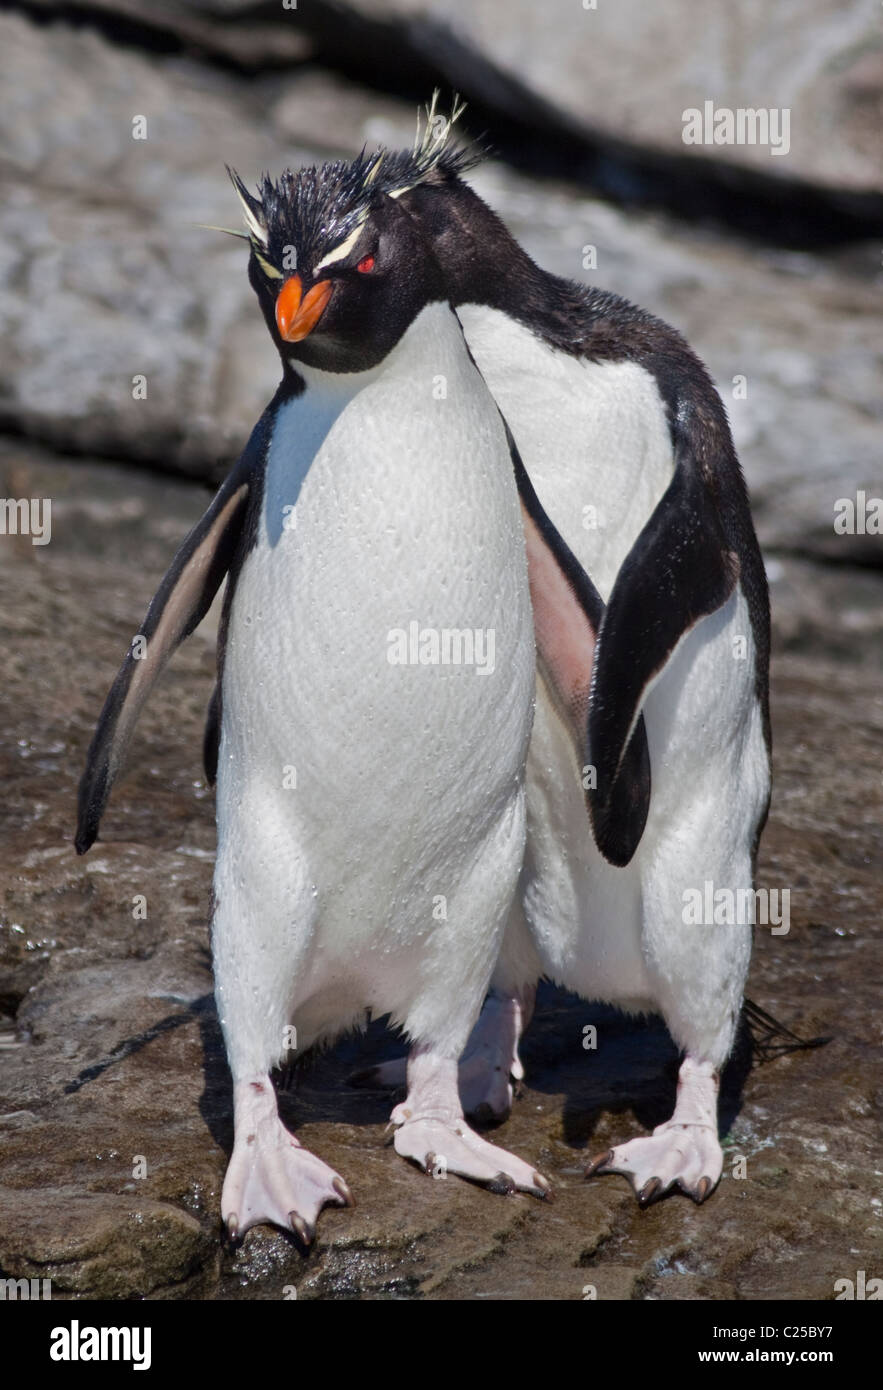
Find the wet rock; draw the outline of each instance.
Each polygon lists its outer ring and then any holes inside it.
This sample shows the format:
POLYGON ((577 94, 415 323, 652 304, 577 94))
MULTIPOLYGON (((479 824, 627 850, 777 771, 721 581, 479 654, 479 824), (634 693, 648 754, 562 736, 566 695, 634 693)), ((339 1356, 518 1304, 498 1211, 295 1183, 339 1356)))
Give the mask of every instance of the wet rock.
MULTIPOLYGON (((701 1209, 677 1195, 641 1212, 623 1179, 582 1180, 588 1157, 661 1121, 674 1096, 676 1054, 664 1028, 545 989, 524 1049, 528 1082, 510 1120, 491 1135, 542 1169, 555 1185, 555 1204, 494 1196, 452 1178, 436 1181, 403 1163, 388 1145, 389 1095, 349 1088, 347 1074, 397 1049, 380 1024, 305 1065, 281 1111, 306 1143, 348 1178, 359 1206, 326 1212, 309 1255, 281 1232, 257 1228, 236 1251, 219 1241, 220 1187, 232 1140, 231 1086, 213 1006, 207 919, 215 826, 200 766, 201 724, 214 670, 211 621, 179 653, 143 716, 130 767, 114 793, 97 846, 81 860, 71 850, 76 785, 94 719, 116 665, 173 550, 207 500, 200 486, 123 468, 65 460, 13 439, 0 450, 0 467, 21 492, 56 499, 52 542, 37 548, 21 537, 0 537, 2 687, 0 691, 3 863, 0 875, 0 997, 7 1015, 0 1085, 0 1269, 4 1278, 52 1277, 54 1296, 397 1299, 614 1299, 831 1299, 835 1280, 874 1270, 881 1237, 879 1126, 883 1101, 878 1014, 883 796, 878 768, 883 710, 876 664, 826 652, 825 603, 814 610, 803 647, 777 622, 773 696, 776 780, 771 819, 761 847, 760 883, 790 894, 790 931, 777 937, 759 927, 749 987, 751 997, 805 1036, 830 1036, 827 1046, 782 1056, 751 1069, 743 1048, 728 1071, 722 1107, 726 1156, 722 1186, 701 1209), (598 1028, 598 1049, 583 1047, 587 1022, 598 1028)), ((825 573, 833 629, 852 570, 825 573)), ((817 568, 806 564, 787 581, 807 591, 816 583, 817 568)))
POLYGON ((196 1220, 175 1206, 120 1196, 84 1194, 75 1188, 42 1192, 32 1208, 21 1191, 0 1188, 0 1268, 15 1270, 18 1278, 51 1280, 52 1298, 120 1299, 157 1296, 198 1297, 211 1286, 206 1276, 218 1260, 210 1241, 196 1220))

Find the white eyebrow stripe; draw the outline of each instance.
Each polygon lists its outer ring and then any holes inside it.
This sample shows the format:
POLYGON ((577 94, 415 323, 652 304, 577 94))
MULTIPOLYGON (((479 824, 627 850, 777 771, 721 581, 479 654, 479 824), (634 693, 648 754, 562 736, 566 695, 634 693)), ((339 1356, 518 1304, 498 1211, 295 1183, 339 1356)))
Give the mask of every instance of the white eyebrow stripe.
POLYGON ((279 279, 284 279, 285 275, 259 252, 255 250, 255 256, 264 271, 270 278, 279 279))
POLYGON ((349 236, 329 253, 322 261, 313 267, 314 275, 329 265, 343 259, 352 249, 361 235, 364 225, 364 219, 349 236))

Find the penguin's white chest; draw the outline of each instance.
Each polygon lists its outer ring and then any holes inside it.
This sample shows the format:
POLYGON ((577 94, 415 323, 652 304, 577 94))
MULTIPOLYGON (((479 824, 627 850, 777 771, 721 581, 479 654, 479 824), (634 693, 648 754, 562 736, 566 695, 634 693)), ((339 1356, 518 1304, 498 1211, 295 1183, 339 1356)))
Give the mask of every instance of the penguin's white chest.
POLYGON ((670 482, 674 471, 673 451, 662 400, 652 375, 634 362, 589 362, 553 348, 523 325, 498 310, 478 305, 463 305, 457 311, 476 362, 510 426, 541 503, 606 600, 623 561, 670 482))
POLYGON ((530 727, 534 657, 524 546, 514 479, 499 414, 464 350, 460 330, 449 308, 427 308, 381 367, 360 377, 307 373, 307 390, 279 410, 269 450, 257 542, 243 564, 232 603, 223 682, 224 709, 219 777, 219 838, 246 818, 266 846, 268 872, 285 876, 296 872, 315 889, 326 922, 337 922, 335 951, 405 927, 409 897, 431 864, 441 883, 455 884, 460 863, 519 792, 530 727))

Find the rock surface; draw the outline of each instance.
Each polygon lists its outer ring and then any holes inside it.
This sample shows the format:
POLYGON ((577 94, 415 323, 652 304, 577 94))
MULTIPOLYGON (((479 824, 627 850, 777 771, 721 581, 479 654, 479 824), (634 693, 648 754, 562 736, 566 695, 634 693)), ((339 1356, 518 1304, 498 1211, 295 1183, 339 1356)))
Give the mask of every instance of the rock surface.
MULTIPOLYGON (((725 1179, 703 1209, 675 1196, 641 1213, 622 1179, 581 1180, 585 1158, 660 1121, 673 1095, 675 1051, 658 1021, 639 1027, 606 1010, 546 989, 525 1049, 528 1085, 498 1139, 548 1173, 557 1202, 493 1196, 452 1179, 435 1182, 403 1163, 385 1143, 389 1096, 349 1089, 346 1075, 396 1047, 379 1025, 312 1063, 282 1110, 307 1144, 348 1177, 359 1204, 354 1211, 327 1211, 308 1257, 286 1236, 261 1227, 234 1253, 219 1243, 219 1195, 233 1128, 230 1083, 214 1011, 206 921, 214 836, 212 805, 199 762, 202 719, 214 669, 212 620, 181 650, 142 719, 130 770, 116 790, 97 846, 80 860, 71 847, 76 786, 92 725, 109 680, 177 542, 205 505, 206 493, 194 484, 96 463, 61 461, 19 440, 2 445, 0 476, 8 495, 52 496, 53 532, 47 547, 16 536, 0 540, 2 687, 0 691, 3 857, 0 879, 0 1046, 0 1271, 4 1277, 51 1277, 54 1297, 281 1298, 293 1284, 299 1298, 580 1299, 591 1285, 602 1299, 832 1298, 834 1281, 874 1267, 881 1235, 879 1128, 883 1099, 877 1000, 883 859, 879 750, 883 723, 879 633, 855 661, 829 650, 837 603, 823 603, 776 630, 773 694, 777 777, 771 820, 762 844, 760 883, 791 892, 791 929, 780 937, 759 928, 748 993, 804 1036, 830 1035, 827 1047, 778 1057, 748 1071, 744 1051, 730 1068, 722 1113, 727 1130, 725 1179), (597 1051, 582 1049, 587 1022, 598 1026, 597 1051)), ((809 577, 785 556, 779 583, 803 594, 809 577)), ((880 576, 865 574, 877 606, 883 607, 880 576)))
MULTIPOLYGON (((619 148, 642 152, 648 167, 654 153, 679 160, 700 159, 709 178, 717 178, 719 163, 729 167, 734 184, 747 170, 786 184, 798 180, 842 193, 883 190, 878 134, 883 108, 883 42, 875 0, 844 0, 835 8, 821 0, 785 0, 773 7, 760 0, 736 0, 700 18, 690 0, 672 0, 663 10, 632 0, 610 5, 594 0, 549 0, 542 6, 518 0, 364 0, 302 0, 270 7, 260 0, 155 0, 147 11, 134 0, 89 0, 80 10, 117 39, 164 51, 185 52, 226 69, 247 73, 294 66, 312 57, 372 76, 372 82, 397 88, 439 80, 452 84, 495 117, 569 136, 600 140, 610 156, 619 148), (684 145, 683 111, 710 101, 716 109, 788 109, 790 123, 786 148, 777 156, 762 142, 684 145)), ((54 16, 54 0, 30 0, 26 7, 35 15, 54 16)))
POLYGON ((712 99, 716 108, 789 108, 791 125, 790 150, 778 157, 759 144, 687 147, 700 158, 716 158, 787 178, 801 177, 842 188, 883 189, 878 134, 883 98, 883 42, 875 0, 846 0, 834 8, 822 0, 767 5, 763 0, 740 0, 702 12, 700 20, 692 0, 671 0, 662 8, 635 0, 535 3, 508 0, 504 24, 498 0, 349 0, 348 6, 368 18, 397 24, 422 53, 442 61, 447 57, 446 31, 456 39, 456 57, 471 51, 575 123, 651 149, 684 152, 682 112, 712 99))
MULTIPOLYGON (((277 382, 276 358, 246 279, 244 244, 199 228, 197 222, 237 227, 238 211, 223 168, 225 160, 253 181, 266 166, 275 170, 376 143, 407 144, 413 131, 414 108, 318 72, 246 81, 183 58, 152 59, 86 29, 36 28, 20 15, 1 15, 0 76, 12 112, 0 156, 0 423, 64 450, 130 459, 217 482, 228 470, 277 382), (145 116, 147 140, 133 140, 133 118, 145 116)), ((475 182, 537 259, 554 272, 616 290, 673 322, 708 360, 727 403, 748 476, 763 543, 848 563, 879 564, 880 537, 834 532, 837 499, 883 495, 880 460, 881 288, 878 247, 869 244, 829 256, 769 251, 690 231, 662 216, 626 214, 555 183, 538 186, 495 163, 477 170, 475 182)))

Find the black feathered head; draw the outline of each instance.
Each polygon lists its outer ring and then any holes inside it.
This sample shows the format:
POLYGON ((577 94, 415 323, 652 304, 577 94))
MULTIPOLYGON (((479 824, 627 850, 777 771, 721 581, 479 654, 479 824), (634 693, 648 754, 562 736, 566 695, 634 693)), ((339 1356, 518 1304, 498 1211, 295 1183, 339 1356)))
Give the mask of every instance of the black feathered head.
POLYGON ((265 173, 253 196, 235 171, 227 169, 242 206, 247 232, 237 234, 248 240, 258 264, 269 279, 282 280, 295 270, 314 275, 348 255, 375 202, 383 195, 396 199, 423 183, 454 177, 476 164, 481 156, 454 147, 451 142, 452 129, 466 107, 455 98, 449 116, 439 114, 437 90, 422 119, 418 116, 417 136, 412 150, 392 152, 383 147, 369 154, 363 150, 353 161, 333 161, 295 171, 285 170, 276 182, 265 173))
POLYGON ((229 171, 243 210, 247 231, 240 233, 250 244, 249 274, 270 330, 285 363, 290 359, 336 371, 357 371, 382 359, 427 302, 447 299, 441 273, 428 242, 417 223, 400 208, 397 200, 423 183, 446 183, 474 163, 476 157, 451 147, 451 130, 464 109, 456 100, 448 117, 437 113, 437 92, 419 125, 413 150, 363 152, 350 162, 336 161, 284 173, 275 182, 266 174, 253 195, 234 171, 229 171))

